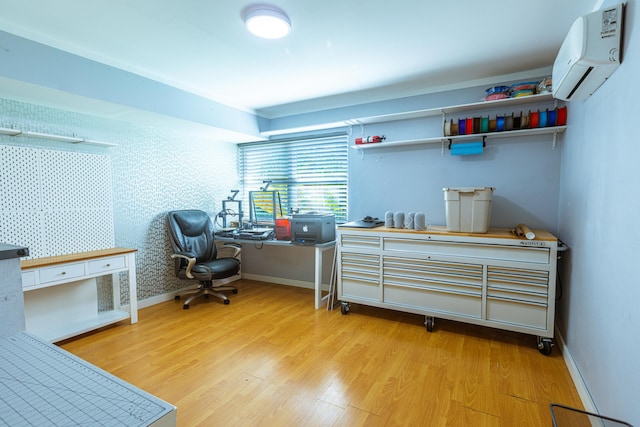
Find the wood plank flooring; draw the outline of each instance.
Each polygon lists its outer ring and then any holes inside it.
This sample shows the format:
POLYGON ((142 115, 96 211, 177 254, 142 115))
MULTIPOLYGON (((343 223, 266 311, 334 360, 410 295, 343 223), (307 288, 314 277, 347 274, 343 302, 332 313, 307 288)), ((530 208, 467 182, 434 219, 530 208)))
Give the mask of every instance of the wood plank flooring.
POLYGON ((353 304, 349 315, 342 315, 340 310, 313 309, 313 290, 249 281, 239 281, 237 295, 230 295, 231 305, 224 305, 215 298, 193 302, 189 310, 183 310, 180 302, 170 301, 140 310, 139 324, 131 325, 126 322, 58 344, 67 350, 178 407, 178 426, 548 426, 552 425, 549 407, 551 401, 582 409, 582 404, 558 349, 550 356, 542 356, 535 347, 536 337, 437 319, 433 333, 426 332, 424 317, 353 304))

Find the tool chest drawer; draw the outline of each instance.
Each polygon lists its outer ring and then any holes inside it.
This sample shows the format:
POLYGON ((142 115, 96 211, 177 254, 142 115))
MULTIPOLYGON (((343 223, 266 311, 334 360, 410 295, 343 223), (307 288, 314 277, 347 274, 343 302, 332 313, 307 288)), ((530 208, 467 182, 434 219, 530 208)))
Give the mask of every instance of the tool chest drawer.
POLYGON ((339 241, 340 246, 347 249, 380 249, 380 237, 354 234, 341 234, 339 241))
POLYGON ((435 256, 456 256, 461 257, 533 263, 549 264, 549 248, 543 247, 518 247, 495 244, 484 244, 457 242, 429 240, 421 239, 404 239, 393 237, 385 237, 383 240, 383 249, 388 252, 419 253, 427 254, 435 256))
POLYGON ((379 255, 366 254, 349 252, 344 252, 340 254, 341 268, 340 272, 341 278, 341 292, 346 295, 350 295, 370 300, 380 300, 380 279, 380 259, 379 255))

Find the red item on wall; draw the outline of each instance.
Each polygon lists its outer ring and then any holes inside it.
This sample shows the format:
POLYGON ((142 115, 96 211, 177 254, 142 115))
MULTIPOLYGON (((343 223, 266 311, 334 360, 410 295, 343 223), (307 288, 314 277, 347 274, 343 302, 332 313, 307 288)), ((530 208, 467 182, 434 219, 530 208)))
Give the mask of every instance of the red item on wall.
POLYGON ((565 107, 557 108, 557 114, 556 123, 558 126, 562 126, 566 125, 567 121, 567 106, 563 106, 565 107))
POLYGON ((530 112, 530 128, 538 128, 539 126, 539 109, 538 111, 532 112, 530 112))
POLYGON ((375 135, 377 136, 360 137, 355 139, 355 143, 358 145, 372 143, 377 143, 382 142, 382 141, 387 138, 383 135, 384 136, 379 136, 375 135))

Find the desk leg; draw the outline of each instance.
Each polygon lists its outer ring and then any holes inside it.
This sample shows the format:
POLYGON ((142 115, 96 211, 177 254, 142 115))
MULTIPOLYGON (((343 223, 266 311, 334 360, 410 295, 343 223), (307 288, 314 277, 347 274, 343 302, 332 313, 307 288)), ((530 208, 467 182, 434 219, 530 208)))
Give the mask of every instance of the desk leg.
POLYGON ((129 287, 130 311, 131 324, 134 324, 138 322, 138 309, 137 294, 136 273, 135 252, 132 252, 127 255, 128 275, 129 287))
POLYGON ((322 284, 323 262, 323 256, 324 252, 330 249, 334 249, 334 245, 326 247, 315 247, 315 308, 319 309, 324 300, 328 299, 329 295, 325 296, 325 298, 322 297, 322 284))
POLYGON ((121 309, 121 289, 120 272, 118 272, 113 274, 112 273, 113 299, 113 307, 116 311, 121 309))
POLYGON ((315 249, 315 309, 319 309, 322 301, 322 278, 323 256, 323 250, 316 246, 315 249))

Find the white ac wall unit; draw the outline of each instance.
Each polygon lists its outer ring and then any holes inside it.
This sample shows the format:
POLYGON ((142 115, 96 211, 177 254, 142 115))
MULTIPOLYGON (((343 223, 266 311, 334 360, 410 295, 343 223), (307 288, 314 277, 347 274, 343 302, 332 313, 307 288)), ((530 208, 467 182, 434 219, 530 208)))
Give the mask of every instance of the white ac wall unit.
POLYGON ((573 23, 560 49, 553 66, 552 78, 553 84, 553 96, 558 99, 569 101, 581 101, 586 99, 599 88, 620 64, 620 52, 623 15, 623 3, 580 17, 573 23))

